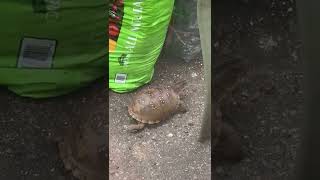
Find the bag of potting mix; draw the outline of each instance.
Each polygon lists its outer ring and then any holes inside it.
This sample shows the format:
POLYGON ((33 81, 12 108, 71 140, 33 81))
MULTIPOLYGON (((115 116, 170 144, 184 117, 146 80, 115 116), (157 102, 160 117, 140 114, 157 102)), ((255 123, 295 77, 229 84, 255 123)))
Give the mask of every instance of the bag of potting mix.
POLYGON ((116 92, 122 93, 131 91, 151 81, 154 70, 154 66, 161 51, 163 45, 170 20, 175 0, 113 0, 108 4, 110 5, 109 10, 109 87, 116 92))
POLYGON ((1 24, 0 33, 0 85, 5 86, 19 95, 38 98, 55 96, 67 93, 84 86, 106 74, 107 64, 106 30, 107 17, 106 13, 107 6, 106 1, 101 0, 12 0, 1 0, 0 5, 0 20, 1 24))

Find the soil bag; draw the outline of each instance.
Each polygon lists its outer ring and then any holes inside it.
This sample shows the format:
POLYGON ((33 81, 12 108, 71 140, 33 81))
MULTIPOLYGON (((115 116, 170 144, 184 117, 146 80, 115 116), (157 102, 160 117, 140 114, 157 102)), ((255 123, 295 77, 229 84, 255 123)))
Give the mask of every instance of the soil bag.
POLYGON ((142 0, 114 0, 109 3, 110 7, 109 12, 109 86, 111 90, 120 93, 129 92, 151 81, 154 70, 154 66, 160 54, 166 35, 174 4, 174 0, 150 0, 146 1, 142 0))
POLYGON ((66 1, 60 0, 2 0, 0 3, 0 20, 1 24, 0 33, 0 85, 7 86, 9 89, 22 96, 38 98, 49 97, 65 94, 84 86, 106 74, 107 65, 106 28, 107 19, 105 12, 107 5, 104 0, 70 0, 66 1))

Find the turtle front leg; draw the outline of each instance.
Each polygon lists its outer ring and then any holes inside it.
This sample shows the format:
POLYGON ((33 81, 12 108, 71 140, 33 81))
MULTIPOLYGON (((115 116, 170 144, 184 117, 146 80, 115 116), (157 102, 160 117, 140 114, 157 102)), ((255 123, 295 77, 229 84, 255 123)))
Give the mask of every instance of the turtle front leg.
POLYGON ((143 129, 145 126, 145 124, 143 123, 139 123, 137 124, 133 124, 129 125, 127 129, 128 129, 128 131, 132 132, 136 132, 143 129))
POLYGON ((178 112, 183 113, 183 114, 187 112, 187 108, 183 103, 181 100, 179 103, 178 112))

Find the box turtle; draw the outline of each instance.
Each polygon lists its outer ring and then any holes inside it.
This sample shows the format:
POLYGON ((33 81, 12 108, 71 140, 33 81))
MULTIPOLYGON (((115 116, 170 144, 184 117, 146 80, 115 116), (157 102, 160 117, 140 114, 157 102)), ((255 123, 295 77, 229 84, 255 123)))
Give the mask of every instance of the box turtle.
POLYGON ((68 128, 65 135, 59 139, 58 144, 59 154, 62 161, 66 170, 71 173, 71 175, 79 180, 105 180, 107 177, 107 159, 108 161, 107 152, 107 144, 106 133, 99 133, 94 129, 88 126, 77 128, 68 128))
POLYGON ((146 124, 155 124, 167 119, 175 114, 180 113, 184 113, 187 111, 182 101, 184 94, 184 90, 186 83, 185 79, 177 83, 171 87, 148 87, 141 90, 134 96, 132 101, 128 108, 129 115, 139 123, 135 124, 128 125, 128 131, 135 132, 144 128, 146 124))
POLYGON ((222 107, 226 107, 228 101, 231 94, 239 85, 244 76, 250 71, 248 62, 242 58, 225 58, 220 60, 218 64, 217 61, 213 70, 213 94, 212 92, 213 100, 212 110, 213 120, 213 133, 212 131, 213 137, 212 141, 214 150, 215 160, 221 159, 226 160, 238 160, 242 158, 243 154, 241 147, 241 139, 239 133, 227 122, 223 120, 223 115, 225 115, 222 110, 222 107))
POLYGON ((88 101, 80 107, 86 108, 86 111, 77 111, 77 113, 72 112, 67 116, 70 118, 66 127, 57 130, 53 132, 52 137, 57 146, 58 153, 63 164, 67 174, 70 179, 74 179, 74 177, 78 180, 107 180, 108 144, 108 127, 105 116, 108 114, 104 111, 107 104, 103 103, 104 99, 93 98, 92 101, 88 101))

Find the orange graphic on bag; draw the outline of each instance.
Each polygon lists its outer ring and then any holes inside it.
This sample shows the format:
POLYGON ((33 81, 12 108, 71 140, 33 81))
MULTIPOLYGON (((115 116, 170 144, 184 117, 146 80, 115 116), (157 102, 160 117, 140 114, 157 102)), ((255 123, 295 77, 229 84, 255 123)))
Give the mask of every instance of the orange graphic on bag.
POLYGON ((109 52, 113 52, 115 50, 117 42, 117 40, 119 36, 122 23, 123 13, 124 3, 123 5, 123 0, 113 0, 113 2, 108 5, 110 5, 109 14, 109 52))

